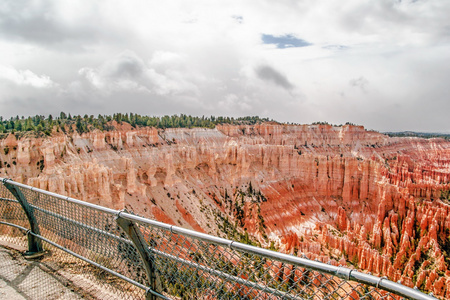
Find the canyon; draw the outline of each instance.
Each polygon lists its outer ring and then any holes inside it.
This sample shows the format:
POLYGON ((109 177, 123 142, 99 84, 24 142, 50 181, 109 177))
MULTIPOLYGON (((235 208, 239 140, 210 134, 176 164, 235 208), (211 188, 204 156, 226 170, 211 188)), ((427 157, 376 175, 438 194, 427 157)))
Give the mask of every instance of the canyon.
POLYGON ((96 130, 80 134, 53 130, 50 136, 37 137, 30 135, 18 138, 13 133, 0 140, 0 176, 57 193, 116 209, 126 209, 140 215, 178 226, 254 244, 287 253, 367 271, 411 287, 415 286, 442 298, 450 298, 450 141, 437 138, 392 137, 354 125, 334 126, 326 124, 294 125, 267 123, 252 125, 217 125, 214 129, 196 128, 157 129, 150 127, 133 128, 130 124, 111 121, 111 131, 96 130))

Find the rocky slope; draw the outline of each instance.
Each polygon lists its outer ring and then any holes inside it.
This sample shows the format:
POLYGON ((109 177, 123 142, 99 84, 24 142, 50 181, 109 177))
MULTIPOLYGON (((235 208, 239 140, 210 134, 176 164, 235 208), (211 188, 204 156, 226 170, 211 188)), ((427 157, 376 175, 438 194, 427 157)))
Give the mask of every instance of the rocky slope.
POLYGON ((361 126, 295 125, 264 124, 251 126, 218 126, 214 129, 177 129, 157 130, 153 128, 134 129, 126 123, 121 124, 113 123, 117 130, 105 132, 96 131, 80 135, 54 132, 51 137, 16 139, 13 134, 0 141, 0 175, 41 188, 117 209, 128 208, 139 214, 169 223, 245 241, 256 242, 281 251, 337 264, 351 265, 411 286, 415 285, 438 296, 450 298, 450 142, 440 139, 390 138, 382 134, 365 130, 361 126))

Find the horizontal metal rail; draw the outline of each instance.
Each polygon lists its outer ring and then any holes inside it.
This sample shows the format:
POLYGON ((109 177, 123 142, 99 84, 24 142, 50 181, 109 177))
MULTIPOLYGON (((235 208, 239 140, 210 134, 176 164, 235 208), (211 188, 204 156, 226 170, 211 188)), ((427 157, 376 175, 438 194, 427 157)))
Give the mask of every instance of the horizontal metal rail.
POLYGON ((254 282, 248 281, 242 278, 237 277, 224 272, 218 271, 214 269, 195 263, 189 261, 154 249, 149 250, 161 257, 167 258, 169 259, 194 268, 200 270, 207 272, 221 278, 230 280, 239 284, 262 291, 268 292, 273 295, 278 296, 283 298, 281 299, 292 299, 294 300, 299 298, 297 297, 283 292, 254 282))
POLYGON ((15 224, 7 222, 1 221, 0 220, 0 224, 13 227, 21 230, 27 232, 29 231, 29 229, 15 224))
POLYGON ((163 299, 171 300, 170 299, 150 289, 146 286, 140 283, 135 281, 132 279, 110 269, 105 267, 98 263, 85 257, 74 252, 46 238, 42 236, 33 233, 28 229, 24 227, 11 223, 0 221, 0 224, 9 226, 20 229, 20 230, 24 231, 28 234, 30 234, 67 253, 94 266, 99 268, 104 271, 108 273, 124 280, 146 291, 146 293, 150 293, 163 299))
MULTIPOLYGON (((101 265, 70 250, 42 236, 33 233, 29 233, 36 237, 46 242, 59 249, 68 253, 77 258, 95 266, 101 269, 130 283, 144 290, 148 289, 146 286, 139 283, 125 276, 101 265)), ((0 225, 1 224, 17 228, 27 232, 30 230, 28 229, 11 223, 0 221, 0 225)))
POLYGON ((0 200, 8 202, 19 203, 19 201, 17 200, 6 198, 0 197, 0 200))
POLYGON ((437 298, 425 294, 419 291, 394 282, 382 277, 382 278, 360 272, 340 266, 335 266, 315 261, 294 256, 257 247, 226 239, 209 235, 195 231, 179 227, 148 219, 127 213, 122 212, 121 217, 138 222, 170 231, 174 233, 183 235, 206 241, 213 244, 224 246, 247 253, 255 254, 260 256, 277 260, 293 265, 302 267, 335 276, 346 280, 350 280, 387 290, 401 296, 415 299, 432 300, 437 298))
POLYGON ((136 281, 110 269, 105 267, 98 263, 80 255, 54 242, 39 235, 32 233, 30 233, 34 236, 46 242, 59 249, 68 253, 77 258, 97 267, 108 273, 124 280, 144 290, 148 293, 154 294, 155 295, 164 299, 169 299, 154 291, 150 290, 147 286, 143 285, 136 281))
POLYGON ((56 213, 46 210, 34 205, 30 205, 30 206, 39 211, 46 214, 64 221, 75 225, 76 226, 87 229, 94 232, 117 240, 124 243, 132 245, 131 241, 122 237, 115 235, 103 230, 82 223, 71 219, 56 213))
POLYGON ((50 192, 37 188, 26 185, 10 180, 12 179, 1 178, 0 176, 0 182, 1 180, 4 184, 6 183, 19 187, 42 194, 46 195, 63 200, 86 207, 109 214, 114 215, 118 215, 119 211, 100 206, 76 199, 69 197, 50 192))
MULTIPOLYGON (((91 209, 153 228, 166 231, 172 234, 190 238, 231 249, 239 252, 256 255, 260 257, 303 268, 338 277, 344 280, 357 282, 393 293, 407 298, 428 300, 437 299, 419 291, 391 281, 384 277, 382 278, 367 274, 341 266, 337 266, 277 252, 206 234, 134 215, 127 212, 107 208, 50 192, 15 182, 9 179, 0 178, 3 183, 16 186, 30 191, 66 201, 79 206, 91 209)), ((289 294, 258 283, 249 281, 215 269, 172 255, 153 248, 150 243, 149 251, 159 256, 197 269, 248 287, 268 292, 273 295, 285 298, 291 298, 289 294)), ((1 221, 0 224, 16 227, 76 257, 134 285, 144 290, 148 293, 164 299, 169 299, 146 286, 117 272, 61 246, 53 241, 20 226, 1 221)), ((85 224, 34 205, 30 204, 32 208, 45 214, 59 219, 79 227, 85 228, 94 232, 120 241, 133 246, 132 241, 103 230, 85 224)), ((18 202, 12 199, 0 198, 0 201, 18 202)), ((291 296, 294 298, 299 296, 291 296)))

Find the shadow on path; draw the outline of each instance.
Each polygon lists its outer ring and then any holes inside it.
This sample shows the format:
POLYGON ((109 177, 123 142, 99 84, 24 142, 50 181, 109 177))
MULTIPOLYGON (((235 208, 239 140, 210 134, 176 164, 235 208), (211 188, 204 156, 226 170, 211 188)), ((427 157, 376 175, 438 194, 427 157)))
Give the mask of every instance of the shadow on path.
POLYGON ((0 245, 0 299, 81 299, 83 299, 69 287, 69 283, 58 275, 47 265, 37 260, 26 260, 19 251, 9 248, 0 245))

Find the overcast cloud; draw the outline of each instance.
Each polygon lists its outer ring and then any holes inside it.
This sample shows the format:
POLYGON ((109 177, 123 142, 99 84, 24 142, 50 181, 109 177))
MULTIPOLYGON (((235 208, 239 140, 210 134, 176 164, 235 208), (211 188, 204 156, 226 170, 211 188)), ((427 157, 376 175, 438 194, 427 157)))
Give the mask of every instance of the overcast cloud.
POLYGON ((256 72, 258 76, 258 77, 264 80, 273 82, 274 84, 279 86, 287 90, 292 90, 294 87, 288 80, 286 77, 273 68, 269 66, 264 66, 257 67, 256 72))
POLYGON ((406 130, 450 132, 448 113, 450 109, 450 17, 450 2, 446 0, 395 1, 391 0, 355 0, 330 2, 325 0, 289 1, 245 1, 231 0, 226 2, 178 0, 157 3, 141 0, 119 1, 8 0, 0 2, 0 116, 57 115, 61 111, 73 114, 111 114, 117 112, 133 112, 152 115, 176 114, 244 116, 257 115, 284 122, 307 123, 322 121, 337 124, 352 122, 380 131, 406 130))

